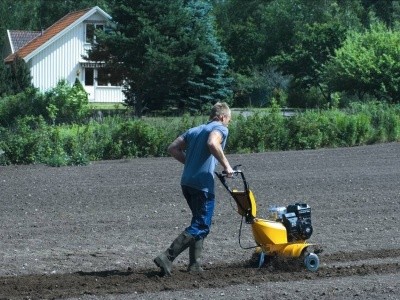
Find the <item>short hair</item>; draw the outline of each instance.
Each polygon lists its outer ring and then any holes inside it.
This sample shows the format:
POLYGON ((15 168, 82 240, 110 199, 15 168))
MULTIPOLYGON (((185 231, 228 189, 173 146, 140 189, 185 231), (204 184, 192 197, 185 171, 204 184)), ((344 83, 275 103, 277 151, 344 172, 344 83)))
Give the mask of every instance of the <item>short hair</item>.
POLYGON ((210 120, 217 118, 224 115, 230 115, 231 113, 231 111, 227 103, 225 102, 219 102, 215 103, 211 110, 210 116, 210 120))

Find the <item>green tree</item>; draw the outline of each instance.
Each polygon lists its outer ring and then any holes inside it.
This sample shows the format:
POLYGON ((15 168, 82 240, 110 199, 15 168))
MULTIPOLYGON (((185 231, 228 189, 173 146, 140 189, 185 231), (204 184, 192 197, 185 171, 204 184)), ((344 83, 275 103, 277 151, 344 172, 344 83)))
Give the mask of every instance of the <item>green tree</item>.
POLYGON ((226 56, 213 36, 212 27, 212 19, 208 17, 208 11, 207 4, 201 1, 166 0, 117 0, 113 12, 114 27, 109 33, 99 34, 97 47, 89 53, 89 59, 94 60, 106 60, 108 67, 113 69, 124 78, 125 86, 126 104, 134 107, 136 116, 141 116, 146 109, 151 111, 178 108, 180 112, 191 110, 201 110, 203 106, 212 101, 219 100, 230 92, 226 88, 225 71, 227 64, 226 56), (188 95, 194 98, 188 100, 188 95))
POLYGON ((8 82, 9 78, 8 74, 9 74, 8 70, 6 66, 2 61, 0 64, 0 97, 2 97, 10 93, 10 88, 8 82))
POLYGON ((215 4, 215 13, 217 21, 219 34, 224 47, 231 57, 230 67, 233 71, 234 83, 233 87, 234 93, 234 106, 253 106, 257 107, 264 106, 269 102, 272 96, 271 91, 280 90, 287 85, 287 79, 270 64, 270 59, 285 49, 290 45, 294 34, 295 20, 291 15, 291 1, 265 0, 242 1, 237 0, 221 1, 215 4))
POLYGON ((3 63, 1 63, 0 70, 0 96, 3 96, 12 94, 16 94, 22 92, 28 88, 32 86, 31 80, 32 80, 29 69, 26 64, 24 60, 18 57, 16 57, 12 63, 7 66, 3 63))
POLYGON ((399 91, 400 85, 400 31, 390 30, 382 22, 377 22, 368 30, 363 33, 352 31, 348 36, 342 47, 336 50, 334 55, 324 68, 324 76, 331 90, 355 94, 361 99, 367 94, 371 95, 390 102, 400 102, 400 95, 399 91))
POLYGON ((32 77, 29 69, 25 62, 22 58, 16 57, 9 67, 9 72, 8 81, 10 84, 10 92, 14 94, 18 93, 23 91, 29 87, 32 87, 32 77))
POLYGON ((211 14, 211 5, 203 1, 189 1, 188 7, 191 17, 194 21, 194 31, 198 33, 198 37, 197 52, 195 62, 197 67, 193 75, 184 83, 183 87, 178 88, 187 91, 180 96, 183 100, 179 106, 182 110, 194 112, 200 110, 209 112, 209 108, 214 102, 222 100, 228 101, 232 93, 230 86, 231 80, 227 74, 228 62, 228 56, 223 50, 217 38, 214 24, 214 19, 211 14))
MULTIPOLYGON (((277 78, 283 71, 282 81, 272 89, 281 88, 287 84, 283 83, 290 77, 294 80, 292 85, 293 89, 311 89, 320 88, 319 75, 319 69, 336 47, 340 46, 340 42, 344 39, 344 33, 348 28, 359 27, 362 7, 359 1, 349 0, 332 1, 320 0, 309 1, 305 0, 255 0, 249 1, 232 0, 217 2, 216 7, 216 13, 218 24, 218 31, 221 36, 223 45, 231 57, 231 67, 240 81, 235 81, 235 102, 246 104, 245 98, 249 99, 247 105, 266 102, 263 98, 267 95, 265 91, 272 88, 267 83, 268 79, 258 76, 274 70, 277 78), (260 84, 254 84, 256 78, 260 84), (274 67, 279 63, 279 68, 274 67)), ((328 92, 325 97, 330 97, 328 92)))
POLYGON ((234 0, 224 1, 216 5, 215 15, 216 14, 218 29, 224 47, 232 58, 231 66, 234 71, 247 74, 255 69, 268 64, 268 59, 277 54, 289 44, 294 34, 295 25, 294 20, 290 13, 291 1, 276 1, 254 0, 250 1, 234 0))
POLYGON ((396 8, 396 3, 398 6, 398 0, 361 0, 362 5, 364 9, 364 13, 363 20, 365 26, 368 27, 370 23, 369 13, 373 13, 375 15, 389 27, 391 27, 394 25, 396 8))
POLYGON ((38 26, 39 16, 39 9, 40 0, 33 0, 29 1, 23 0, 2 0, 0 3, 0 12, 1 16, 0 23, 0 29, 3 36, 6 37, 5 33, 7 29, 11 29, 15 30, 19 29, 24 30, 37 30, 41 28, 38 26))
POLYGON ((330 92, 326 89, 321 76, 323 65, 340 45, 345 38, 346 32, 346 28, 343 27, 340 22, 305 24, 305 29, 297 34, 297 42, 291 51, 287 52, 275 57, 274 61, 279 67, 284 74, 293 76, 292 88, 307 91, 313 88, 318 88, 322 96, 329 102, 330 100, 330 92))

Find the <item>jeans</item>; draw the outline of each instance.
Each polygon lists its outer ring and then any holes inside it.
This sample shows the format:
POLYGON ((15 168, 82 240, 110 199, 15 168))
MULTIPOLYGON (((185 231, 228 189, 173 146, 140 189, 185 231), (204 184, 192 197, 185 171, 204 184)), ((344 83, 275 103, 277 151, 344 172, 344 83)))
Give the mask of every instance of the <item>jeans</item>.
POLYGON ((192 213, 191 225, 186 228, 185 231, 193 236, 197 240, 205 238, 210 232, 211 223, 215 205, 215 195, 202 191, 186 186, 182 186, 182 191, 185 198, 192 213))

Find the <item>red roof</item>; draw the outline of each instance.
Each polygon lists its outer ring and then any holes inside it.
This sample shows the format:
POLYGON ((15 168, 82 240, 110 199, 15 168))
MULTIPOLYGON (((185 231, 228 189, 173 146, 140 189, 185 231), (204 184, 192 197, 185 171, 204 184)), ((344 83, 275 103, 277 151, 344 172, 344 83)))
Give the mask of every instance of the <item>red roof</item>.
POLYGON ((47 29, 40 35, 35 38, 23 46, 16 52, 10 55, 5 59, 5 63, 9 63, 13 61, 17 55, 21 58, 24 58, 58 34, 77 20, 91 10, 91 8, 73 12, 68 14, 55 23, 47 29))

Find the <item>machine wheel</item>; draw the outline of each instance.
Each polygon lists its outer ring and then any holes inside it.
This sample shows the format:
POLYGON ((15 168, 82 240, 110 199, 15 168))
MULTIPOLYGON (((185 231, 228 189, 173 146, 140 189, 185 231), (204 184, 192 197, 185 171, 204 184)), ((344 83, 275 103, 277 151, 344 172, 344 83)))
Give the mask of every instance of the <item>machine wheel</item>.
POLYGON ((319 257, 314 253, 309 253, 309 254, 305 256, 304 261, 305 267, 306 265, 307 270, 312 271, 314 272, 315 270, 316 272, 319 267, 319 257))

